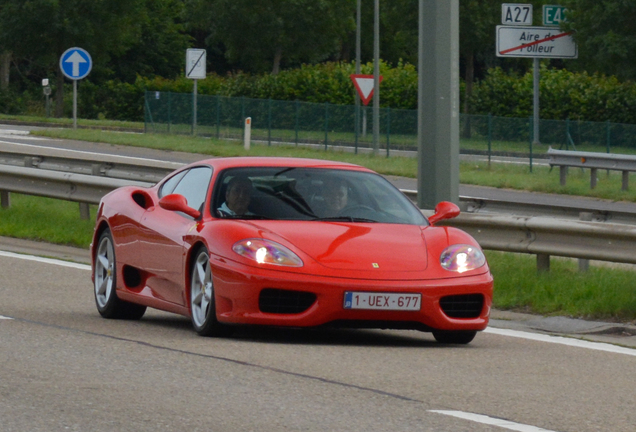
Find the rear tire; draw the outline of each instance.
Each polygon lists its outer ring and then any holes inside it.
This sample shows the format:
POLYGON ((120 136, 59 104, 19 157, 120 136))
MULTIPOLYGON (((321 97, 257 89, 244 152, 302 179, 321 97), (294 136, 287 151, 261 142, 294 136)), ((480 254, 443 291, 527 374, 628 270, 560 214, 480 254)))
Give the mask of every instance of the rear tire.
POLYGON ((116 283, 117 279, 116 270, 116 260, 113 240, 110 230, 106 229, 99 237, 97 250, 94 259, 93 267, 95 271, 94 280, 94 291, 96 304, 98 311, 102 317, 110 319, 116 319, 139 320, 145 313, 147 307, 136 304, 120 300, 117 296, 116 289, 116 283))
POLYGON ((191 318, 194 330, 201 336, 228 336, 231 332, 231 328, 220 323, 217 319, 216 314, 214 288, 210 264, 210 259, 207 250, 202 246, 195 255, 195 259, 192 266, 190 282, 190 302, 191 318))
POLYGON ((437 342, 445 344, 468 344, 473 340, 476 335, 477 331, 443 331, 433 331, 433 335, 437 342))

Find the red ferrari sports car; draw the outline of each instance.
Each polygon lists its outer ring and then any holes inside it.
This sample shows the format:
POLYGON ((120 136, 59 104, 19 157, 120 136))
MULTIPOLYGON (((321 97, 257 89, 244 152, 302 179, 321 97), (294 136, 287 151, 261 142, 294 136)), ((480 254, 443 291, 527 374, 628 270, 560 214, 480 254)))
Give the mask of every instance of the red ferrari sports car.
POLYGON ((302 327, 322 326, 409 329, 432 332, 436 340, 443 343, 469 343, 488 323, 492 297, 493 280, 481 248, 471 236, 455 228, 434 225, 438 221, 459 215, 458 206, 442 201, 429 219, 391 183, 371 170, 351 164, 309 159, 244 157, 210 159, 184 166, 150 188, 122 187, 104 196, 100 203, 91 250, 95 300, 99 313, 106 318, 140 319, 148 306, 190 317, 195 331, 202 335, 226 335, 238 324, 302 327))

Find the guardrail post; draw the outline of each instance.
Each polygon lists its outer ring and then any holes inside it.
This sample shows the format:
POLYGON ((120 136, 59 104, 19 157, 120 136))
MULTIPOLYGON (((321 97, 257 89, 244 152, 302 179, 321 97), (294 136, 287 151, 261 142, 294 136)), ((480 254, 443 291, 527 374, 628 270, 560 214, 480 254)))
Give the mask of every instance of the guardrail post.
POLYGON ((566 184, 567 173, 568 167, 566 166, 560 166, 559 168, 560 180, 560 184, 561 186, 565 186, 566 184))
POLYGON ((595 188, 597 184, 597 168, 591 168, 590 174, 591 176, 590 181, 590 185, 591 189, 595 189, 595 188))
POLYGON ((624 191, 628 191, 629 187, 629 171, 622 171, 622 190, 624 191))
MULTIPOLYGON (((584 272, 588 271, 589 269, 589 259, 579 259, 578 262, 579 271, 584 272)), ((592 221, 593 219, 593 213, 591 212, 580 212, 579 215, 579 220, 584 221, 592 221)))
POLYGON ((90 208, 88 203, 81 203, 80 201, 79 205, 80 213, 80 219, 85 220, 91 219, 90 218, 90 208))
POLYGON ((550 255, 546 254, 537 254, 537 270, 540 272, 548 272, 550 269, 550 255))
POLYGON ((9 208, 10 206, 10 193, 7 191, 0 191, 0 206, 3 208, 9 208))

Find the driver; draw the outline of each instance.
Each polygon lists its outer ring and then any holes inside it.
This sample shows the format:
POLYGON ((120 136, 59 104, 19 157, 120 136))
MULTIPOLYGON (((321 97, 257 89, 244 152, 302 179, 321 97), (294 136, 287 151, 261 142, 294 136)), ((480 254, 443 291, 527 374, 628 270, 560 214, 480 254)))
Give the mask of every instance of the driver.
POLYGON ((325 209, 330 216, 336 215, 348 205, 348 184, 341 178, 334 177, 326 179, 323 183, 323 189, 322 194, 324 199, 325 209))
POLYGON ((251 201, 252 191, 252 184, 249 178, 245 177, 234 177, 229 181, 225 196, 225 202, 217 209, 221 217, 233 216, 251 214, 248 210, 249 205, 251 201))

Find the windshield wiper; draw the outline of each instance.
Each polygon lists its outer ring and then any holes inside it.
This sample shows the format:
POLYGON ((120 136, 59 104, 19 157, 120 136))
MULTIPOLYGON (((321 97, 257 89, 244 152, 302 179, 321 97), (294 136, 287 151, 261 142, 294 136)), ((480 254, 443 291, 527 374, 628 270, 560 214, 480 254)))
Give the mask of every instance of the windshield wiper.
POLYGON ((335 216, 333 217, 324 217, 312 219, 312 220, 317 221, 325 221, 346 222, 357 222, 376 223, 379 221, 375 220, 364 218, 348 216, 335 216))
POLYGON ((249 220, 253 219, 262 220, 272 219, 270 218, 265 216, 259 215, 249 215, 245 214, 243 215, 227 215, 222 218, 223 219, 234 219, 249 220))

